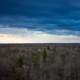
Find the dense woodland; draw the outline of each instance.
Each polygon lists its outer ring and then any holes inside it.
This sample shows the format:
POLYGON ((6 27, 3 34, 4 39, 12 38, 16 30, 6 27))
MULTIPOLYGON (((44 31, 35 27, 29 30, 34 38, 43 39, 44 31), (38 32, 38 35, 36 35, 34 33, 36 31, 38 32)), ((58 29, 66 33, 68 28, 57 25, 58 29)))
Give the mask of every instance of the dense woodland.
POLYGON ((80 44, 1 44, 0 47, 0 80, 80 80, 80 44))

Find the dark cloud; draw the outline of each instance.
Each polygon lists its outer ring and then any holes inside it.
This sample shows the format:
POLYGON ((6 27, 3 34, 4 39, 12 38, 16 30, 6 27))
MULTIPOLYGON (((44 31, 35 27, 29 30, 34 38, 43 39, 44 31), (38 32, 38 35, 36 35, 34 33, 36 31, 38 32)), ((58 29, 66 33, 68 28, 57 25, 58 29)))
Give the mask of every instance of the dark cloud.
POLYGON ((35 28, 51 30, 54 29, 67 29, 75 31, 76 29, 76 31, 80 31, 80 0, 0 0, 0 24, 11 25, 19 27, 35 28))
MULTIPOLYGON (((61 16, 66 17, 64 16, 70 17, 69 14, 71 15, 72 11, 74 14, 74 12, 79 11, 80 6, 77 6, 78 3, 79 5, 79 1, 77 0, 78 1, 74 0, 75 1, 69 0, 0 0, 0 15, 8 15, 9 16, 14 15, 32 17, 50 17, 59 16, 57 17, 61 16)), ((76 12, 75 15, 77 14, 76 12)), ((73 16, 74 18, 74 15, 73 16)))

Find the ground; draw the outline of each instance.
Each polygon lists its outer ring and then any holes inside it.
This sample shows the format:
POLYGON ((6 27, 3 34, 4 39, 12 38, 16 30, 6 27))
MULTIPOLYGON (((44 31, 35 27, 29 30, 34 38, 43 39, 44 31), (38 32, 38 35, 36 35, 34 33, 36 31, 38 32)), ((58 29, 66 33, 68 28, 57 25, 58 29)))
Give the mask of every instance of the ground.
POLYGON ((80 79, 79 75, 80 77, 80 44, 77 43, 73 44, 64 44, 60 43, 59 45, 59 43, 55 44, 50 44, 46 43, 48 44, 0 44, 0 80, 78 80, 80 79))

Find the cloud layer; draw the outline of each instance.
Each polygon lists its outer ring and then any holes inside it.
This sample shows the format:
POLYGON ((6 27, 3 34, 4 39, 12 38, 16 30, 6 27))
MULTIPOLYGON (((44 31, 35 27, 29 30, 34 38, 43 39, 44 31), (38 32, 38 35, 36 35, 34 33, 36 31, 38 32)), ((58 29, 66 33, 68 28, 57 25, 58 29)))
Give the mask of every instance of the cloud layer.
POLYGON ((80 0, 0 0, 0 43, 36 43, 43 43, 50 42, 48 43, 58 42, 62 43, 65 42, 70 43, 75 42, 80 42, 80 0))
POLYGON ((80 0, 0 0, 0 16, 20 16, 35 17, 42 17, 57 18, 69 18, 80 19, 80 14, 79 16, 80 12, 80 0))
MULTIPOLYGON (((61 35, 57 34, 60 33, 58 30, 54 30, 55 33, 58 33, 56 34, 52 34, 47 32, 40 31, 32 30, 25 28, 19 28, 21 29, 17 28, 13 27, 14 28, 9 27, 3 28, 4 27, 0 28, 0 43, 80 43, 80 36, 76 35, 61 35)), ((67 33, 72 31, 64 31, 66 30, 62 31, 62 33, 64 32, 68 32, 67 33)))

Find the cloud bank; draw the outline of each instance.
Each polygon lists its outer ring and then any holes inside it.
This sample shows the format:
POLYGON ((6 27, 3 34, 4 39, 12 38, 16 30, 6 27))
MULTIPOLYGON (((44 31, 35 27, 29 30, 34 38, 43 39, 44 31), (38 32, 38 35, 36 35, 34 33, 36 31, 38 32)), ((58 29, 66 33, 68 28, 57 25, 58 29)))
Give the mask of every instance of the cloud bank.
MULTIPOLYGON (((58 30, 54 30, 55 33, 58 33, 56 34, 52 33, 54 34, 52 34, 48 32, 42 31, 31 30, 26 28, 22 28, 10 27, 5 27, 7 28, 1 27, 0 30, 0 43, 80 43, 80 36, 78 35, 67 35, 69 34, 65 35, 64 34, 65 33, 69 33, 72 31, 66 30, 61 30, 63 31, 58 30), (59 34, 62 33, 63 33, 63 34, 59 34)), ((76 32, 76 33, 80 33, 80 32, 76 32)))

